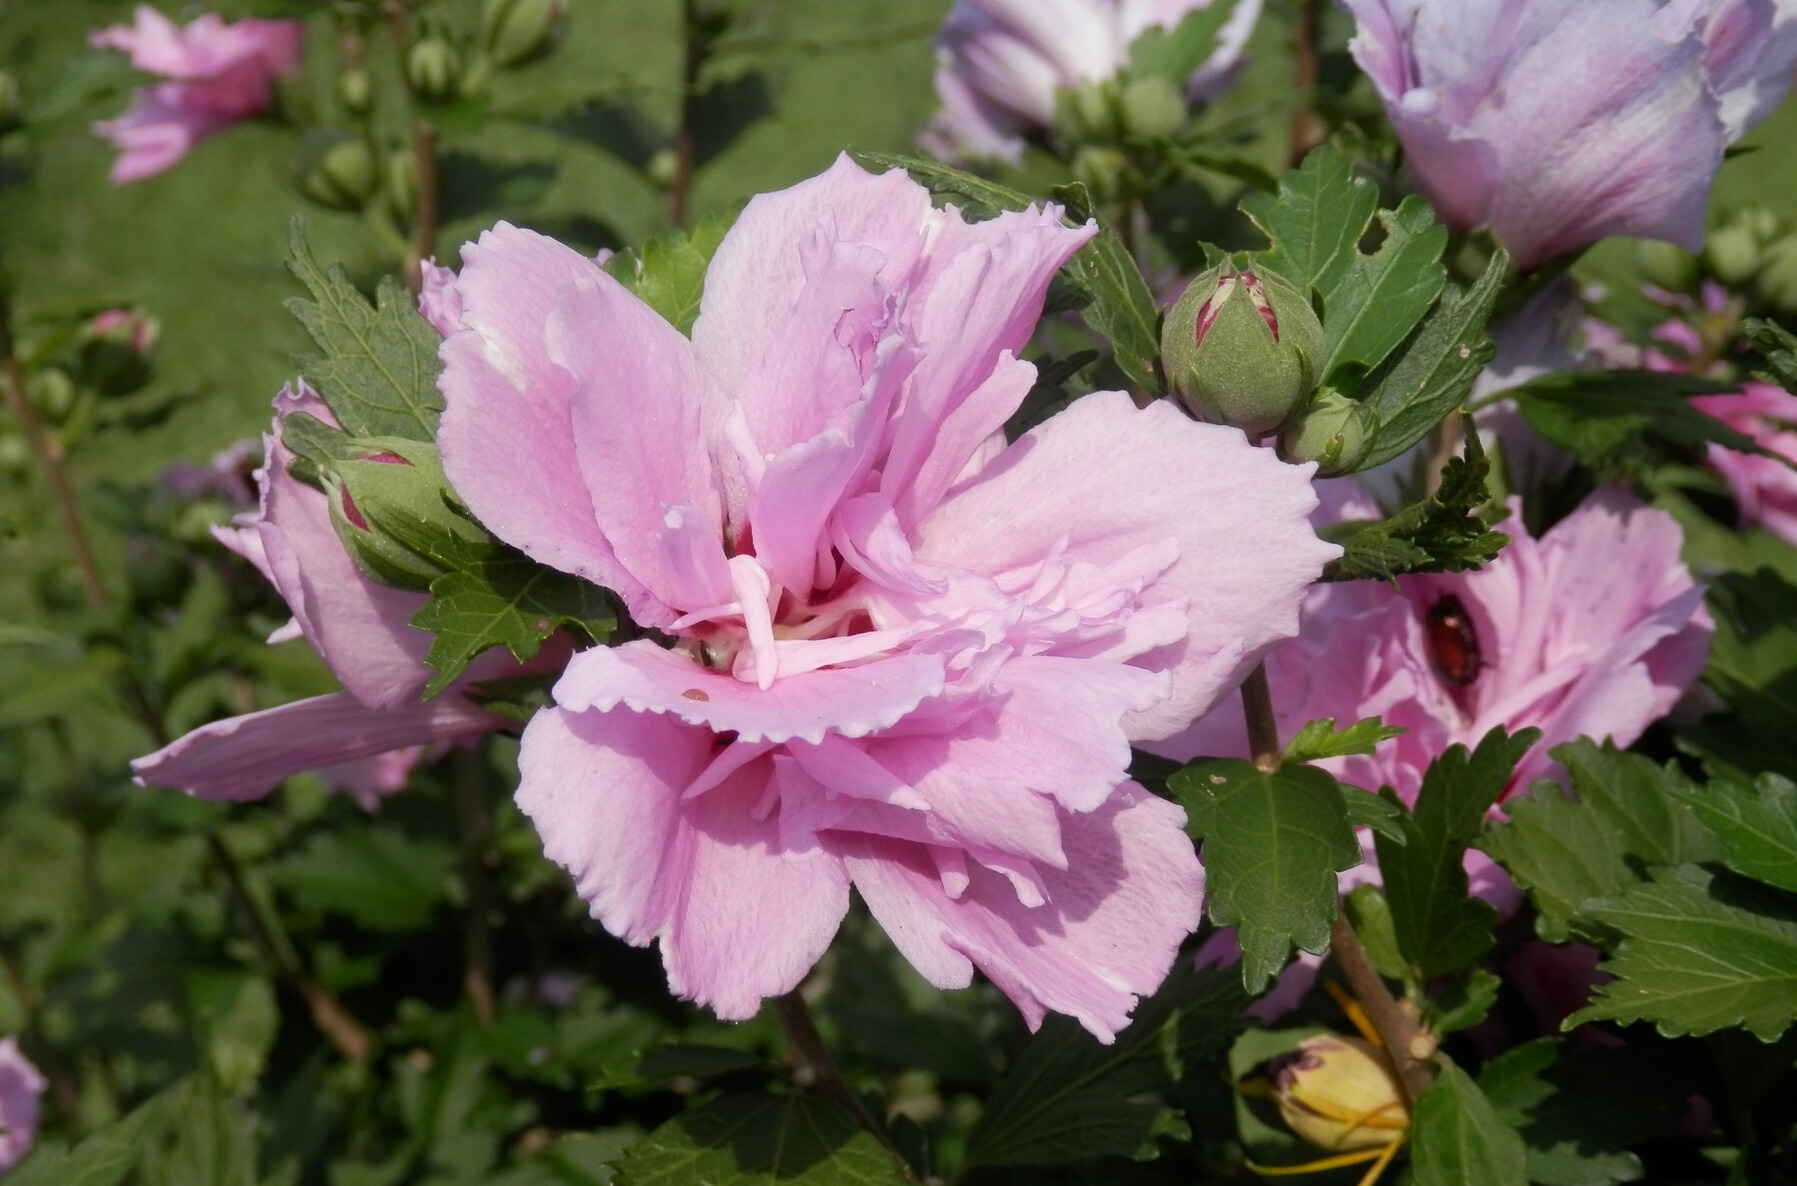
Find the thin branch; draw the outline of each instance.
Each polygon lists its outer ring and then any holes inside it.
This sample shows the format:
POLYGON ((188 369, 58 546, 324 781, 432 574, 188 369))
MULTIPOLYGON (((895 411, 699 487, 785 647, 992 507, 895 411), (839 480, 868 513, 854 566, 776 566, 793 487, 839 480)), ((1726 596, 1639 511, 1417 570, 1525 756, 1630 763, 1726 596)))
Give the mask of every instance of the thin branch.
POLYGON ((30 403, 23 368, 9 349, 5 360, 7 403, 21 424, 29 444, 40 460, 54 499, 64 520, 67 537, 79 570, 87 599, 94 608, 104 607, 108 599, 94 555, 80 518, 64 464, 62 445, 46 432, 30 403))
POLYGON ((440 217, 439 172, 436 130, 427 119, 420 117, 414 121, 414 152, 416 159, 417 203, 414 218, 412 256, 407 262, 407 279, 415 293, 422 290, 422 261, 436 257, 438 222, 440 217))
POLYGON ((1371 962, 1349 921, 1339 913, 1332 924, 1331 949, 1341 972, 1383 1044, 1405 1092, 1407 1105, 1414 1106, 1416 1098, 1433 1083, 1434 1071, 1428 1059, 1436 1047, 1435 1038, 1422 1027, 1414 1009, 1394 997, 1371 962))
POLYGON ((1254 765, 1264 773, 1273 774, 1280 769, 1283 753, 1264 663, 1256 665, 1242 684, 1241 691, 1250 748, 1254 765))
POLYGON ((480 1026, 490 1026, 496 1010, 492 982, 492 916, 495 900, 491 863, 492 822, 483 794, 480 758, 474 750, 458 748, 452 756, 452 781, 462 845, 467 898, 464 937, 464 986, 480 1026))
POLYGON ((687 224, 689 199, 695 166, 695 127, 697 119, 697 91, 699 75, 708 50, 708 35, 702 27, 695 0, 683 0, 682 11, 684 46, 679 123, 674 139, 675 175, 666 196, 666 217, 671 226, 679 228, 687 224))
POLYGON ((1294 48, 1294 89, 1299 105, 1293 114, 1290 135, 1289 163, 1294 167, 1323 140, 1321 122, 1314 108, 1319 66, 1319 0, 1297 0, 1297 25, 1294 48))
POLYGON ((774 998, 774 1007, 794 1065, 794 1078, 799 1086, 812 1089, 844 1110, 859 1125, 874 1136, 902 1165, 906 1165, 905 1159, 841 1074, 828 1052, 817 1029, 808 1005, 797 989, 774 998))

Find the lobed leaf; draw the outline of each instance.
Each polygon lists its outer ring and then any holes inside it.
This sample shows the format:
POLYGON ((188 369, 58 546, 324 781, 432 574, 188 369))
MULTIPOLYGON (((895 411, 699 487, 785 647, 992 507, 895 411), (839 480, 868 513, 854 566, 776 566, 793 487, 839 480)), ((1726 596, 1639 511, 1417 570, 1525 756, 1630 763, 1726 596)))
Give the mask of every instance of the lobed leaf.
POLYGON ((1361 719, 1344 729, 1337 729, 1335 717, 1307 722, 1287 744, 1282 755, 1285 763, 1309 762, 1333 757, 1373 753, 1378 743, 1403 734, 1407 730, 1399 726, 1384 726, 1378 716, 1361 719))
POLYGON ((1437 1080, 1416 1101, 1411 1122, 1411 1186, 1525 1186, 1529 1182, 1524 1140, 1501 1116, 1478 1085, 1456 1065, 1445 1063, 1437 1080))
POLYGON ((1370 256, 1356 252, 1352 265, 1324 296, 1323 324, 1330 354, 1320 371, 1323 383, 1348 393, 1357 390, 1362 378, 1399 346, 1435 305, 1446 284, 1447 272, 1440 260, 1448 239, 1447 229, 1437 224, 1427 201, 1415 195, 1405 198, 1396 211, 1379 211, 1377 218, 1385 232, 1384 240, 1370 256))
POLYGON ((610 597, 602 589, 573 576, 543 566, 510 549, 503 549, 444 574, 431 583, 431 599, 412 617, 410 625, 436 634, 424 661, 436 672, 423 693, 427 699, 441 693, 480 652, 503 644, 521 664, 535 656, 543 640, 562 627, 571 627, 595 642, 603 642, 617 625, 610 597))
POLYGON ((900 1186, 908 1180, 891 1154, 836 1106, 803 1094, 776 1095, 756 1092, 727 1095, 677 1116, 633 1146, 618 1165, 618 1186, 760 1186, 777 1182, 793 1186, 900 1186))
POLYGON ((714 213, 700 220, 690 232, 676 229, 665 230, 646 241, 640 251, 614 255, 605 269, 683 334, 689 335, 700 309, 706 273, 713 255, 734 220, 714 213))

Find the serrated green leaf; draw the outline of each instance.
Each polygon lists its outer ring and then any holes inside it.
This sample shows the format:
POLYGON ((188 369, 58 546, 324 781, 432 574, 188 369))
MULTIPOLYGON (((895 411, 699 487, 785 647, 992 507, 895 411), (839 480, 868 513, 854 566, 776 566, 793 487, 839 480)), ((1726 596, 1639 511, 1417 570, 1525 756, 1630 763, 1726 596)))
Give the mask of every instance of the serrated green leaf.
POLYGON ((1506 392, 1535 433, 1575 455, 1603 479, 1637 476, 1668 460, 1697 457, 1708 443, 1785 460, 1690 403, 1690 396, 1729 391, 1729 384, 1699 376, 1645 371, 1575 371, 1543 375, 1506 392))
POLYGON ((1797 392, 1797 337, 1777 323, 1757 318, 1746 318, 1741 325, 1742 333, 1749 343, 1768 363, 1770 370, 1753 373, 1755 378, 1782 386, 1788 391, 1797 392))
POLYGON ((1406 730, 1399 726, 1384 726, 1379 717, 1369 717, 1357 721, 1346 728, 1337 730, 1335 717, 1307 722, 1285 746, 1283 760, 1288 763, 1306 762, 1341 756, 1372 754, 1378 743, 1403 734, 1406 730))
POLYGON ((1050 1016, 994 1092, 968 1140, 964 1165, 1046 1166, 1107 1156, 1133 1157, 1152 1130, 1165 1105, 1159 1095, 1203 1064, 1219 1060, 1246 1023, 1240 1012, 1249 1002, 1237 977, 1228 968, 1178 972, 1153 996, 1141 1002, 1131 1022, 1110 1045, 1101 1044, 1069 1017, 1050 1016))
POLYGON ((1587 1021, 1652 1021, 1662 1034, 1676 1037, 1742 1026, 1767 1043, 1777 1039, 1797 1017, 1797 923, 1792 920, 1789 898, 1774 903, 1752 884, 1693 865, 1655 870, 1650 881, 1631 886, 1618 895, 1586 901, 1580 914, 1613 929, 1622 936, 1612 955, 1599 969, 1615 978, 1597 987, 1595 1000, 1562 1023, 1568 1029, 1587 1021))
POLYGON ((1682 734, 1682 741, 1702 753, 1713 764, 1747 779, 1766 770, 1797 779, 1797 749, 1789 741, 1797 732, 1797 588, 1768 568, 1750 575, 1724 573, 1711 583, 1709 598, 1717 626, 1704 679, 1729 708, 1729 714, 1713 716, 1682 734))
POLYGON ((1335 873, 1360 863, 1361 855, 1337 780, 1316 766, 1299 765, 1268 774, 1242 759, 1215 759, 1196 762, 1169 778, 1169 789, 1187 810, 1189 832, 1203 843, 1209 915, 1218 926, 1235 926, 1243 955, 1241 979, 1251 993, 1258 993, 1284 966, 1294 945, 1310 952, 1325 951, 1339 901, 1335 873))
POLYGON ((1522 1137, 1504 1121, 1476 1083, 1454 1064, 1446 1063, 1434 1084, 1416 1100, 1411 1125, 1411 1186, 1527 1186, 1526 1152, 1522 1137))
POLYGON ((1160 78, 1181 85, 1216 51, 1219 33, 1236 10, 1236 0, 1220 0, 1208 6, 1187 12, 1172 30, 1154 24, 1144 31, 1129 45, 1127 75, 1132 78, 1160 78))
POLYGON ((1469 291, 1450 285, 1405 348, 1385 361, 1362 383, 1358 395, 1373 424, 1367 451, 1356 468, 1369 470, 1402 454, 1463 405, 1480 373, 1496 352, 1486 328, 1508 269, 1508 256, 1500 249, 1469 291))
POLYGON ((456 851, 439 841, 409 836, 385 824, 316 834, 301 850, 268 867, 269 879, 306 909, 344 915, 368 930, 397 932, 417 929, 427 925, 436 907, 445 900, 456 863, 456 851))
POLYGON ((1447 242, 1447 229, 1437 224, 1427 201, 1415 195, 1405 198, 1396 211, 1382 211, 1377 215, 1386 238, 1371 255, 1356 254, 1354 265, 1326 292, 1323 322, 1330 355, 1320 372, 1323 383, 1348 393, 1355 390, 1364 376, 1399 346, 1436 303, 1446 285, 1447 271, 1440 261, 1447 242))
MULTIPOLYGON (((1057 279, 1063 307, 1076 308, 1088 326, 1111 342, 1115 361, 1137 388, 1146 394, 1158 394, 1166 389, 1158 370, 1160 313, 1154 297, 1130 253, 1109 229, 1103 229, 1066 263, 1057 279)), ((901 155, 851 150, 850 156, 869 170, 902 169, 934 194, 956 197, 965 216, 973 220, 987 219, 1005 211, 1025 209, 1037 201, 1029 195, 936 162, 901 155)))
POLYGON ((706 273, 712 256, 734 220, 718 214, 701 219, 690 232, 674 229, 661 232, 646 242, 639 252, 614 256, 606 265, 607 271, 631 288, 634 293, 683 334, 689 335, 699 310, 706 273))
POLYGON ((1677 798, 1690 784, 1676 770, 1583 738, 1549 751, 1569 773, 1576 799, 1567 796, 1557 784, 1544 780, 1504 803, 1508 820, 1489 829, 1478 845, 1528 891, 1537 911, 1536 932, 1549 942, 1565 942, 1572 936, 1574 919, 1585 899, 1615 894, 1641 881, 1648 867, 1714 860, 1722 854, 1718 841, 1677 798))
POLYGON ((1378 189, 1370 179, 1357 175, 1347 157, 1326 147, 1310 152, 1296 169, 1281 176, 1277 193, 1253 193, 1244 198, 1240 208, 1270 240, 1271 248, 1256 255, 1256 261, 1302 288, 1314 288, 1326 298, 1353 268, 1359 242, 1378 209, 1378 189))
POLYGON ((1797 784, 1776 774, 1763 775, 1752 788, 1719 779, 1702 790, 1689 788, 1673 792, 1721 842, 1725 865, 1743 875, 1797 894, 1797 784))
POLYGON ((777 1182, 795 1186, 900 1186, 907 1180, 892 1156, 837 1107, 808 1096, 744 1093, 725 1096, 677 1116, 632 1147, 618 1165, 619 1186, 760 1186, 777 1182))
POLYGON ((1462 745, 1453 746, 1433 762, 1424 777, 1413 811, 1401 821, 1408 837, 1402 846, 1376 833, 1375 840, 1382 878, 1400 950, 1422 980, 1457 973, 1474 963, 1492 948, 1496 913, 1489 903, 1471 897, 1462 861, 1466 849, 1483 827, 1485 814, 1509 782, 1516 764, 1541 734, 1529 728, 1510 736, 1499 726, 1491 730, 1471 753, 1462 745))
POLYGON ((1626 1150, 1675 1124, 1688 1107, 1688 1086, 1664 1070, 1651 1053, 1633 1049, 1570 1045, 1560 1038, 1543 1038, 1514 1048, 1485 1065, 1478 1082, 1502 1120, 1514 1127, 1525 1142, 1529 1179, 1544 1186, 1604 1186, 1641 1179, 1645 1173, 1639 1157, 1626 1150))
POLYGON ((423 692, 427 699, 442 692, 478 654, 496 645, 505 645, 520 663, 533 659, 543 640, 562 627, 573 627, 594 642, 604 642, 616 625, 615 611, 605 591, 580 579, 542 566, 518 553, 507 550, 446 573, 431 583, 432 599, 418 610, 409 624, 436 635, 424 661, 436 673, 423 692))
POLYGON ((1322 581, 1370 579, 1391 580, 1405 573, 1466 571, 1492 561, 1510 537, 1489 529, 1474 513, 1488 501, 1489 463, 1468 416, 1464 457, 1450 459, 1442 472, 1440 484, 1434 493, 1382 521, 1348 521, 1319 533, 1344 547, 1344 554, 1325 567, 1322 581))
POLYGON ((87 1137, 70 1150, 41 1142, 5 1179, 9 1186, 117 1186, 138 1165, 145 1145, 160 1134, 178 1103, 185 1086, 177 1083, 134 1110, 130 1114, 87 1137))
POLYGON ((1445 1035, 1474 1027, 1483 1021, 1496 1001, 1503 982, 1496 974, 1477 967, 1465 976, 1453 979, 1434 995, 1429 1001, 1429 1025, 1432 1032, 1445 1035))
POLYGON ((434 440, 443 401, 435 383, 441 368, 437 355, 442 338, 417 311, 413 297, 394 278, 384 276, 378 288, 376 304, 371 306, 349 281, 340 266, 322 270, 312 256, 296 220, 290 238, 290 269, 309 291, 312 299, 294 298, 287 303, 322 353, 299 360, 302 371, 346 431, 360 436, 392 436, 423 441, 434 440))
POLYGON ((1343 797, 1349 820, 1356 827, 1365 827, 1397 844, 1407 843, 1409 836, 1402 823, 1405 812, 1402 806, 1364 789, 1342 784, 1343 797))

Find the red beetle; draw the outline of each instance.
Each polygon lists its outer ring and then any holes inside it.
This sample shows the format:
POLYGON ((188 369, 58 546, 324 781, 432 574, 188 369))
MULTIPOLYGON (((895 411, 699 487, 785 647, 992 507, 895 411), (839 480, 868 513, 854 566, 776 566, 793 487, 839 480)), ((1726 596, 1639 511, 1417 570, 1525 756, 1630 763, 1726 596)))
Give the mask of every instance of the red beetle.
POLYGON ((1425 614, 1425 632, 1433 668, 1444 681, 1455 686, 1467 686, 1475 681, 1484 664, 1477 637, 1471 620, 1457 596, 1446 593, 1425 614))

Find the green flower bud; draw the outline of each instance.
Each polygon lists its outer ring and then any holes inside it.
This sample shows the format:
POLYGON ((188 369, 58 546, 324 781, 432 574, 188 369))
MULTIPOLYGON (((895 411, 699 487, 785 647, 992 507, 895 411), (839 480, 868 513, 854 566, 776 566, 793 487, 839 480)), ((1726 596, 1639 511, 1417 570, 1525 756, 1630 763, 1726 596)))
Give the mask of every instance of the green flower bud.
POLYGON ((1761 266, 1763 252, 1782 231, 1777 217, 1764 208, 1750 208, 1739 212, 1708 236, 1704 250, 1704 257, 1715 277, 1728 285, 1740 285, 1750 280, 1761 266))
POLYGON ((1184 124, 1187 112, 1185 96, 1171 80, 1151 76, 1130 82, 1124 89, 1121 98, 1121 111, 1123 128, 1126 134, 1146 139, 1163 139, 1171 136, 1184 124))
POLYGON ((663 147, 655 150, 644 165, 644 173, 650 183, 662 189, 671 189, 678 178, 679 158, 672 148, 663 147))
POLYGON ((1286 1124, 1301 1138, 1320 1148, 1338 1153, 1389 1145, 1408 1130, 1409 1114, 1400 1083, 1383 1053, 1362 1039, 1323 1034, 1302 1040, 1296 1051, 1278 1061, 1273 1068, 1272 1096, 1286 1124))
POLYGON ((30 467, 32 461, 30 447, 23 436, 13 433, 0 434, 0 472, 15 473, 23 471, 30 467))
POLYGON ((59 426, 65 423, 73 413, 78 397, 78 390, 74 381, 68 373, 59 367, 46 367, 30 376, 26 386, 31 404, 40 417, 49 424, 59 426))
POLYGON ((359 67, 352 67, 340 75, 336 83, 336 95, 338 100, 347 111, 358 116, 366 114, 371 108, 373 96, 371 81, 366 71, 359 67))
POLYGON ((20 124, 22 103, 20 87, 15 76, 10 71, 0 70, 0 134, 9 131, 20 124))
POLYGON ((379 582, 403 588, 424 589, 445 570, 446 559, 490 546, 489 536, 454 505, 435 447, 427 442, 382 438, 358 442, 361 457, 333 462, 322 476, 337 534, 362 569, 379 582))
POLYGON ((1065 86, 1056 92, 1056 131, 1062 140, 1073 145, 1115 142, 1121 134, 1119 102, 1116 84, 1110 80, 1074 88, 1065 86))
POLYGON ((1786 311, 1797 311, 1797 234, 1779 239, 1764 254, 1763 264, 1757 284, 1766 298, 1786 311))
POLYGON ((1696 257, 1673 244, 1652 240, 1642 240, 1636 247, 1636 262, 1650 282, 1670 292, 1683 292, 1696 289, 1701 273, 1696 257))
POLYGON ((502 68, 520 65, 547 51, 558 38, 566 6, 565 0, 487 0, 482 19, 482 43, 488 56, 502 68))
POLYGON ((373 152, 365 141, 359 138, 345 137, 323 141, 322 149, 315 145, 308 150, 313 159, 311 167, 302 174, 301 188, 307 197, 329 208, 345 210, 360 210, 375 192, 379 182, 377 165, 373 152))
POLYGON ((1304 293, 1283 278, 1270 272, 1239 269, 1227 262, 1195 279, 1166 316, 1162 331, 1163 365, 1172 388, 1192 414, 1209 422, 1233 425, 1254 438, 1276 430, 1310 399, 1325 352, 1324 332, 1304 293))
POLYGON ((438 36, 428 36, 411 45, 406 56, 405 67, 408 86, 421 97, 438 103, 455 97, 461 68, 460 55, 452 44, 438 36))
POLYGON ((1352 472, 1366 454, 1371 442, 1367 415, 1359 402, 1332 390, 1325 390, 1302 413, 1287 424, 1281 433, 1279 446, 1282 457, 1291 462, 1317 461, 1319 477, 1332 477, 1352 472))
POLYGON ((416 154, 410 150, 402 150, 392 154, 386 161, 386 191, 389 204, 394 214, 403 221, 409 222, 415 217, 419 196, 419 184, 416 154))

